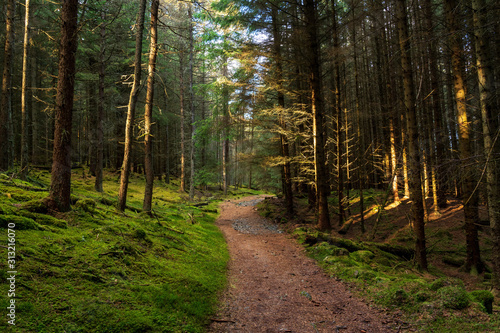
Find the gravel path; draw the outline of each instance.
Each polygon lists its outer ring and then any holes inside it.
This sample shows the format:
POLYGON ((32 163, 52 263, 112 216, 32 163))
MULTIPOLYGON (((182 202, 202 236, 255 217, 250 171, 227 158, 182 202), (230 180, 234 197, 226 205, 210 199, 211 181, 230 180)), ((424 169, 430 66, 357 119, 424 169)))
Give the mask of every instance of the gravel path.
POLYGON ((264 196, 255 196, 221 204, 222 213, 217 222, 226 238, 231 257, 229 268, 229 286, 222 298, 219 312, 209 328, 209 332, 290 332, 303 333, 338 332, 342 333, 395 332, 388 327, 393 324, 391 319, 382 312, 371 307, 351 294, 344 284, 325 275, 312 259, 305 256, 303 248, 272 224, 258 215, 254 204, 264 199, 264 196))

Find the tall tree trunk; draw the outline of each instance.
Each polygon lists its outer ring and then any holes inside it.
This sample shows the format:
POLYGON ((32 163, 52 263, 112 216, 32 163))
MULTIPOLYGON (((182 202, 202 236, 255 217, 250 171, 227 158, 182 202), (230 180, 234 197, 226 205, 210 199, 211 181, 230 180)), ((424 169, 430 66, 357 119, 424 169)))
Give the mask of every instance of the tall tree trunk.
MULTIPOLYGON (((42 162, 42 157, 40 153, 41 145, 41 140, 42 136, 40 135, 41 131, 41 124, 38 103, 34 98, 32 98, 31 107, 31 116, 30 118, 32 130, 31 157, 31 162, 36 165, 40 165, 42 162)), ((38 66, 38 62, 36 57, 30 57, 31 63, 31 88, 33 92, 39 86, 38 66)))
POLYGON ((153 194, 154 176, 152 150, 152 139, 151 130, 153 118, 153 110, 155 78, 157 52, 158 48, 157 41, 157 32, 158 18, 159 0, 152 0, 151 7, 150 40, 150 45, 148 71, 147 86, 145 112, 144 116, 145 120, 144 147, 145 145, 145 160, 144 164, 145 168, 145 176, 146 180, 143 204, 143 211, 151 215, 152 198, 153 194))
POLYGON ((331 229, 328 203, 327 199, 328 185, 328 180, 326 175, 324 137, 324 115, 321 86, 320 53, 319 41, 317 34, 318 24, 316 2, 315 0, 305 0, 304 4, 304 8, 307 38, 308 42, 307 47, 307 59, 310 94, 310 102, 313 120, 313 138, 315 179, 318 214, 318 228, 325 231, 331 229))
POLYGON ((344 187, 343 160, 343 148, 344 142, 342 132, 342 114, 340 84, 341 86, 340 60, 341 54, 340 49, 338 25, 337 24, 337 15, 336 11, 335 0, 332 0, 332 24, 333 44, 334 60, 335 82, 334 89, 336 125, 336 133, 337 137, 336 144, 336 151, 337 157, 336 161, 337 181, 338 210, 339 222, 340 227, 344 223, 345 219, 344 187))
POLYGON ((396 0, 397 22, 401 55, 401 64, 403 72, 404 98, 407 120, 409 163, 409 170, 411 175, 409 180, 410 196, 412 201, 411 208, 411 219, 416 237, 416 261, 421 270, 427 270, 426 241, 425 234, 424 213, 422 193, 421 172, 416 111, 416 102, 412 69, 411 65, 410 44, 408 33, 408 26, 405 0, 396 0))
POLYGON ((12 118, 12 109, 11 105, 12 93, 12 62, 13 54, 14 32, 15 0, 8 0, 7 4, 5 42, 3 65, 2 86, 0 106, 0 170, 7 170, 13 166, 13 162, 12 158, 13 154, 13 141, 12 118))
POLYGON ((277 85, 277 96, 279 112, 279 125, 281 128, 282 133, 280 136, 282 156, 284 160, 282 169, 283 177, 283 187, 284 191, 286 212, 291 215, 294 213, 293 198, 290 163, 289 158, 289 145, 286 130, 287 125, 283 115, 285 106, 285 97, 282 90, 283 76, 281 45, 282 42, 281 37, 281 33, 279 27, 280 23, 278 19, 278 11, 276 6, 272 6, 272 18, 273 34, 274 44, 273 42, 276 72, 275 73, 277 85))
POLYGON ((185 145, 185 111, 184 76, 184 54, 182 49, 179 55, 179 84, 180 88, 179 92, 180 114, 180 166, 180 186, 179 191, 183 193, 186 191, 186 168, 185 145))
POLYGON ((126 208, 126 204, 131 161, 132 157, 133 129, 134 125, 136 105, 140 89, 141 73, 142 38, 143 36, 144 20, 146 4, 146 0, 140 0, 140 6, 136 28, 135 52, 134 63, 134 79, 129 99, 126 124, 125 133, 125 144, 123 162, 121 170, 120 185, 118 197, 118 209, 123 212, 126 208))
POLYGON ((391 175, 392 179, 390 181, 392 184, 393 203, 400 203, 398 184, 398 173, 397 162, 396 143, 395 134, 394 117, 391 115, 389 118, 390 143, 391 169, 391 175))
POLYGON ((494 94, 494 74, 490 57, 491 54, 488 42, 491 37, 486 27, 485 20, 487 10, 486 5, 484 0, 472 0, 476 53, 476 62, 479 82, 480 106, 482 121, 483 138, 486 167, 487 194, 489 218, 493 236, 492 257, 494 279, 493 280, 493 286, 500 292, 500 194, 498 180, 498 161, 495 161, 494 156, 499 156, 500 150, 500 144, 497 137, 493 137, 498 130, 498 121, 493 120, 498 118, 499 113, 494 94))
POLYGON ((51 178, 50 198, 52 206, 60 211, 64 212, 70 210, 71 169, 71 151, 72 121, 76 64, 77 39, 78 0, 66 0, 62 2, 61 17, 62 24, 61 31, 59 69, 56 100, 54 142, 52 171, 51 178))
POLYGON ((196 129, 195 124, 195 116, 194 99, 195 97, 193 88, 193 84, 194 48, 194 31, 193 22, 192 5, 190 2, 188 5, 189 27, 189 85, 190 107, 190 115, 191 119, 190 124, 191 133, 190 158, 190 184, 189 197, 191 201, 194 199, 195 181, 195 133, 196 129))
POLYGON ((26 178, 29 160, 28 143, 28 112, 27 107, 28 71, 28 59, 30 36, 29 32, 30 26, 30 0, 26 0, 25 5, 25 24, 23 48, 23 65, 22 76, 21 99, 21 112, 22 116, 21 135, 21 167, 20 176, 23 180, 26 178))
MULTIPOLYGON (((223 189, 224 195, 228 195, 227 194, 229 183, 229 174, 228 170, 229 164, 229 104, 229 88, 226 81, 223 85, 223 106, 222 104, 223 112, 222 137, 223 142, 222 151, 222 177, 223 189)), ((224 57, 223 62, 224 62, 222 72, 223 70, 223 75, 227 82, 229 76, 228 71, 227 57, 224 57)))
POLYGON ((478 192, 474 190, 475 186, 474 167, 472 164, 471 139, 471 125, 468 120, 467 111, 467 91, 465 79, 465 66, 462 57, 464 50, 456 19, 458 9, 456 0, 444 0, 446 17, 448 25, 448 28, 451 33, 449 40, 450 45, 453 71, 453 77, 458 126, 459 142, 459 151, 462 169, 461 177, 462 185, 462 199, 464 207, 466 240, 467 246, 467 254, 465 264, 463 268, 468 272, 479 273, 483 272, 483 264, 481 261, 477 229, 476 224, 478 221, 478 192))
POLYGON ((442 89, 439 80, 439 76, 437 44, 433 33, 434 25, 434 13, 432 9, 432 0, 424 0, 425 12, 424 11, 425 20, 425 37, 428 43, 428 55, 432 96, 431 108, 432 108, 433 123, 432 127, 434 131, 436 145, 435 158, 435 178, 436 190, 437 208, 445 208, 447 205, 444 180, 444 171, 442 165, 445 158, 445 149, 446 139, 443 127, 443 111, 441 98, 442 94, 442 89))
MULTIPOLYGON (((365 233, 364 199, 364 188, 365 166, 365 158, 364 154, 365 150, 365 143, 364 136, 361 129, 362 125, 360 101, 361 98, 359 86, 359 73, 358 64, 357 41, 357 36, 356 29, 353 25, 352 33, 353 39, 353 58, 354 66, 355 102, 356 123, 357 143, 356 148, 358 164, 357 173, 358 186, 360 202, 360 224, 361 232, 365 233)), ((353 15, 354 17, 354 10, 353 15)))
MULTIPOLYGON (((94 187, 97 192, 103 192, 103 174, 104 136, 103 132, 105 87, 105 75, 106 65, 105 61, 106 24, 102 24, 100 31, 100 41, 99 64, 98 100, 97 103, 97 122, 96 127, 97 137, 97 141, 95 173, 95 180, 94 187)), ((104 9, 101 14, 101 18, 104 23, 106 16, 104 9)))

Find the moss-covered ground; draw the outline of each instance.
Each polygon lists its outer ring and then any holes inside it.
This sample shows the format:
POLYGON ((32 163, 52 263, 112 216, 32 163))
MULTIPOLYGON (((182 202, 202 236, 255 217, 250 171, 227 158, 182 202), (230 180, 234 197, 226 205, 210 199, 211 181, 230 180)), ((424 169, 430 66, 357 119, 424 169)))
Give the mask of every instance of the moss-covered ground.
MULTIPOLYGON (((395 312, 402 320, 400 327, 401 331, 435 332, 500 332, 500 310, 498 298, 493 297, 490 284, 491 274, 487 271, 478 276, 460 272, 459 263, 449 263, 449 258, 459 258, 463 264, 465 249, 460 207, 452 205, 438 217, 427 222, 430 267, 428 272, 422 272, 418 270, 413 259, 414 237, 405 217, 406 208, 404 202, 399 206, 387 206, 377 221, 378 212, 384 196, 384 192, 368 191, 365 194, 365 222, 366 232, 362 233, 359 224, 359 206, 352 204, 349 221, 342 225, 335 225, 336 217, 332 214, 333 231, 329 233, 318 232, 315 228, 314 210, 307 207, 307 198, 296 198, 296 214, 292 217, 286 215, 282 201, 275 199, 267 199, 258 206, 261 214, 275 221, 281 221, 308 252, 330 276, 340 279, 349 284, 354 292, 382 307, 395 312), (347 223, 352 223, 348 232, 345 232, 347 223)), ((483 259, 489 263, 488 232, 479 231, 483 250, 483 259)), ((333 198, 331 208, 334 213, 336 203, 333 198)), ((359 198, 353 197, 350 202, 359 202, 359 198)))
MULTIPOLYGON (((154 217, 141 213, 143 196, 144 178, 133 174, 130 181, 127 211, 120 213, 115 208, 119 184, 117 174, 106 172, 103 193, 93 191, 94 178, 87 176, 83 168, 72 175, 72 211, 62 214, 49 213, 43 204, 50 181, 50 175, 44 171, 30 172, 30 182, 23 182, 6 174, 0 174, 0 242, 3 255, 0 261, 0 306, 3 314, 0 323, 1 332, 202 332, 216 307, 218 293, 225 287, 228 253, 223 237, 214 223, 217 216, 217 205, 223 197, 216 191, 197 193, 197 200, 207 204, 196 206, 187 199, 187 195, 178 192, 178 183, 174 181, 169 184, 155 181, 153 206, 154 217), (6 309, 11 299, 8 294, 10 288, 8 260, 8 223, 15 223, 15 326, 9 324, 6 309)), ((250 195, 258 192, 246 188, 233 191, 232 195, 250 195)))

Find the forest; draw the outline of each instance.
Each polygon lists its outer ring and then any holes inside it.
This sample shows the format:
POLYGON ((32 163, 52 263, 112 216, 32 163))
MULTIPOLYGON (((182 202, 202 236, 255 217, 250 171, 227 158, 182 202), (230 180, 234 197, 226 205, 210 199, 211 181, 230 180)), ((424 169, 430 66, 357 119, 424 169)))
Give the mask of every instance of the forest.
MULTIPOLYGON (((435 270, 428 257, 435 243, 428 241, 431 217, 435 224, 452 205, 459 207, 463 257, 455 270, 476 277, 484 277, 495 297, 500 289, 500 211, 499 166, 500 4, 493 0, 306 0, 302 1, 120 0, 0 0, 3 11, 0 22, 2 75, 0 110, 0 167, 2 192, 12 201, 11 191, 41 189, 0 207, 2 228, 10 222, 1 215, 17 215, 12 209, 40 202, 29 214, 50 213, 64 223, 80 213, 94 219, 96 203, 74 198, 84 182, 85 194, 106 209, 101 218, 114 214, 141 214, 141 219, 158 220, 159 203, 178 202, 188 209, 183 216, 192 222, 195 215, 217 212, 208 192, 220 191, 220 196, 263 191, 279 196, 270 211, 281 211, 277 220, 290 221, 303 218, 317 232, 340 236, 356 234, 357 240, 371 240, 386 207, 404 207, 405 223, 412 228, 409 247, 416 271, 426 274, 435 270), (379 217, 370 219, 375 200, 379 217), (481 241, 484 228, 488 229, 487 241, 481 241), (208 205, 209 211, 202 213, 199 206, 208 205)), ((137 229, 134 238, 144 241, 147 236, 137 229)), ((138 251, 121 246, 121 255, 138 251)), ((174 226, 170 241, 180 234, 174 226)), ((38 222, 31 214, 22 217, 38 222)), ((109 249, 103 257, 116 255, 109 249)))

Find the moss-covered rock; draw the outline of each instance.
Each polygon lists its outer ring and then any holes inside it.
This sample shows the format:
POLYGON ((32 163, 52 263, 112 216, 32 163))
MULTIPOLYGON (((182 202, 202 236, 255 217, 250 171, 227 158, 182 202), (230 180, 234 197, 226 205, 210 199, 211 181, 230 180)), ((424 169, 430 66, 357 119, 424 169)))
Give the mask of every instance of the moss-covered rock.
POLYGON ((24 203, 21 207, 21 209, 31 212, 35 213, 39 213, 46 214, 48 211, 47 199, 45 198, 46 199, 36 200, 32 200, 24 203))
POLYGON ((63 229, 67 229, 68 227, 67 222, 63 220, 61 220, 49 215, 38 213, 34 213, 29 211, 23 210, 19 210, 18 214, 25 217, 32 219, 37 222, 37 223, 42 225, 51 226, 63 229))
POLYGON ((458 286, 449 286, 439 289, 438 292, 439 296, 444 307, 452 309, 459 310, 466 308, 470 304, 470 299, 468 294, 462 287, 458 286))
POLYGON ((16 226, 12 229, 19 230, 43 230, 43 228, 37 223, 33 220, 33 219, 22 216, 14 215, 0 215, 0 228, 8 228, 9 223, 14 223, 15 225, 16 226))
POLYGON ((88 198, 82 198, 84 199, 80 199, 74 204, 74 208, 77 209, 90 213, 94 213, 97 205, 95 200, 88 198))
POLYGON ((142 229, 136 229, 134 232, 133 237, 139 239, 146 239, 147 235, 146 231, 145 231, 142 229))
POLYGON ((493 306, 494 296, 490 291, 484 290, 476 290, 469 293, 469 294, 473 300, 479 303, 484 307, 484 311, 490 314, 494 313, 493 312, 493 306))
POLYGON ((381 291, 378 295, 378 302, 383 305, 388 307, 401 306, 407 303, 410 298, 407 292, 403 289, 398 287, 393 287, 395 288, 390 288, 386 290, 381 291))
POLYGON ((13 214, 14 209, 13 207, 8 205, 0 204, 0 214, 10 215, 13 214))
POLYGON ((99 200, 99 202, 107 206, 115 206, 117 204, 116 201, 103 197, 102 196, 99 200))
POLYGON ((452 284, 448 279, 444 278, 439 278, 430 283, 429 288, 430 289, 434 291, 436 291, 444 287, 452 285, 452 284))
POLYGON ((371 262, 375 255, 374 253, 368 250, 361 250, 353 252, 349 255, 353 260, 354 260, 361 263, 367 263, 371 262))
POLYGON ((414 297, 415 301, 420 303, 428 301, 431 297, 431 293, 430 293, 426 291, 420 291, 416 293, 415 292, 414 297))

